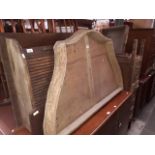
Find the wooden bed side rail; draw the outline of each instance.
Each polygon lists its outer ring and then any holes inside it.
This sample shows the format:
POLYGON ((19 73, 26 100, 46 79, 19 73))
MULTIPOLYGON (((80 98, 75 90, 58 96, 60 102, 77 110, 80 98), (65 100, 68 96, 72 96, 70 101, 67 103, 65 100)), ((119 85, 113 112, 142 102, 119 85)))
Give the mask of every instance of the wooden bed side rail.
POLYGON ((111 118, 111 117, 123 104, 132 94, 132 93, 127 91, 123 91, 120 93, 110 101, 102 108, 97 112, 82 125, 71 134, 74 135, 91 135, 96 134, 97 131, 105 124, 107 120, 111 118))

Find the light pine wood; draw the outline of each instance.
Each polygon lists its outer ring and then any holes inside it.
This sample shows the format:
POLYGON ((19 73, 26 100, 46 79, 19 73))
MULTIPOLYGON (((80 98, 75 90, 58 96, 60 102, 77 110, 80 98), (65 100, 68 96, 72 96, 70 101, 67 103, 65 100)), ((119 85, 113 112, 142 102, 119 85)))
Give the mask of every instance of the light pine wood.
POLYGON ((6 50, 3 49, 1 52, 1 56, 3 57, 2 61, 5 67, 5 70, 7 70, 6 75, 7 73, 7 78, 8 86, 10 91, 10 95, 14 110, 15 111, 18 113, 18 117, 16 117, 17 121, 19 125, 23 125, 24 124, 30 131, 30 126, 29 115, 32 110, 33 100, 31 85, 29 74, 26 61, 24 55, 22 55, 21 51, 22 49, 18 42, 16 40, 6 38, 8 39, 5 39, 6 50))
POLYGON ((116 58, 111 40, 105 37, 100 33, 95 31, 89 30, 82 30, 76 32, 73 36, 63 41, 56 42, 54 49, 54 69, 53 76, 50 83, 48 91, 45 109, 44 122, 44 134, 69 134, 72 132, 91 116, 104 105, 123 89, 123 85, 121 73, 120 68, 116 59, 116 58))

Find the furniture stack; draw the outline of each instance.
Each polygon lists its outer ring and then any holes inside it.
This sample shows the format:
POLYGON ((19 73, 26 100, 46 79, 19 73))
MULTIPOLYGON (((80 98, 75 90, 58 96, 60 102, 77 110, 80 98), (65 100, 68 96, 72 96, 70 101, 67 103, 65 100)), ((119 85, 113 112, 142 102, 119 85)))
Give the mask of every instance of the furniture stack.
POLYGON ((94 20, 76 19, 77 20, 73 19, 2 19, 4 20, 0 20, 0 32, 10 32, 17 33, 21 32, 28 33, 42 33, 40 32, 47 33, 57 33, 72 33, 82 28, 87 29, 92 29, 92 26, 95 21, 94 20))
POLYGON ((14 113, 17 124, 17 126, 25 126, 30 131, 35 134, 42 134, 42 126, 41 124, 43 120, 45 100, 46 100, 46 95, 53 71, 54 61, 53 44, 58 40, 62 40, 70 36, 70 34, 64 34, 66 33, 60 34, 61 33, 56 34, 52 33, 44 34, 40 33, 36 34, 27 34, 21 33, 19 34, 15 33, 5 34, 5 33, 0 35, 0 44, 1 50, 0 48, 1 57, 7 81, 12 106, 13 106, 14 113))
MULTIPOLYGON (((1 60, 1 56, 0 58, 0 105, 8 104, 9 102, 9 96, 7 84, 4 72, 3 66, 1 60)), ((4 31, 4 27, 3 22, 4 21, 0 20, 0 33, 3 33, 4 31)))
POLYGON ((136 107, 135 101, 136 101, 137 90, 139 86, 139 79, 142 61, 143 56, 144 44, 145 43, 143 39, 140 43, 135 37, 130 46, 130 53, 129 55, 126 51, 126 44, 128 40, 128 36, 129 30, 128 26, 121 26, 119 27, 110 28, 102 30, 102 33, 109 37, 113 40, 115 50, 117 59, 121 68, 123 79, 124 85, 124 89, 129 91, 132 92, 131 100, 130 101, 132 106, 131 107, 131 112, 132 110, 129 120, 130 118, 130 122, 132 121, 136 107))
POLYGON ((126 26, 122 26, 104 29, 101 33, 91 30, 82 30, 73 32, 81 27, 91 28, 92 22, 80 20, 76 21, 72 20, 47 20, 48 30, 44 24, 45 20, 28 20, 30 28, 25 26, 24 20, 10 20, 11 24, 11 29, 4 24, 3 21, 0 21, 0 30, 2 30, 2 26, 5 25, 4 30, 10 31, 15 33, 6 33, 0 34, 0 57, 2 62, 1 77, 3 76, 3 80, 6 86, 6 80, 8 86, 11 103, 16 121, 18 127, 14 130, 14 134, 77 134, 126 134, 133 117, 138 115, 143 106, 154 96, 155 90, 155 70, 154 37, 154 29, 130 29, 126 26))
POLYGON ((60 33, 56 34, 52 33, 20 34, 0 34, 0 49, 1 57, 8 85, 12 105, 14 110, 14 114, 17 122, 17 129, 15 134, 21 133, 20 127, 24 127, 26 134, 28 130, 32 134, 45 134, 115 134, 125 134, 127 131, 129 121, 131 104, 129 104, 131 94, 127 91, 123 91, 123 83, 120 69, 113 48, 112 41, 98 32, 94 31, 83 30, 77 32, 70 38, 70 34, 60 33), (103 117, 97 125, 93 128, 95 131, 91 133, 89 131, 90 127, 86 132, 80 132, 80 127, 85 127, 89 122, 90 118, 99 117, 101 111, 103 117), (107 128, 109 120, 116 115, 115 127, 118 129, 116 133, 112 128, 107 132, 101 128, 107 128), (53 50, 53 44, 54 46, 54 53, 53 50))
MULTIPOLYGON (((130 29, 129 33, 128 40, 126 48, 126 52, 131 53, 131 45, 133 41, 135 38, 139 40, 139 42, 143 40, 145 40, 145 45, 143 49, 143 56, 141 69, 140 74, 140 79, 138 92, 136 102, 135 116, 137 116, 140 112, 142 108, 146 105, 155 94, 155 84, 154 86, 155 76, 154 68, 155 60, 155 49, 154 47, 155 39, 154 35, 155 33, 154 29, 130 29)), ((140 52, 139 50, 138 54, 140 52)))

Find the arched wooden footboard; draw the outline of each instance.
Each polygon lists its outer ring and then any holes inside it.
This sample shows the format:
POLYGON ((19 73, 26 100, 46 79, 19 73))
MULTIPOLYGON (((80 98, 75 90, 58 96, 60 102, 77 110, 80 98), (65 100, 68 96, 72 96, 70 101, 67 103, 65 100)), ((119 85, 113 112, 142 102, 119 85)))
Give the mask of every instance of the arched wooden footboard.
POLYGON ((69 134, 72 132, 97 111, 117 94, 123 89, 123 85, 121 73, 120 68, 116 59, 113 47, 112 41, 104 36, 100 33, 95 31, 89 30, 82 30, 76 32, 73 36, 63 41, 59 41, 55 43, 54 50, 54 70, 50 85, 49 86, 46 102, 44 120, 44 134, 69 134))

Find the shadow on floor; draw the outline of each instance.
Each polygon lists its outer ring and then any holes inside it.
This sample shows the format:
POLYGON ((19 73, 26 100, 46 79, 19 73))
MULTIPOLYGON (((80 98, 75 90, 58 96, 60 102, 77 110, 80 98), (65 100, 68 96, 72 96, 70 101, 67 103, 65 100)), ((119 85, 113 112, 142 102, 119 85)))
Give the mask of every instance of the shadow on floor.
POLYGON ((155 135, 155 96, 143 109, 139 116, 136 119, 131 125, 131 127, 129 131, 128 130, 128 135, 155 135))

